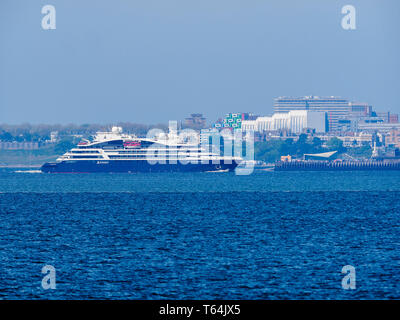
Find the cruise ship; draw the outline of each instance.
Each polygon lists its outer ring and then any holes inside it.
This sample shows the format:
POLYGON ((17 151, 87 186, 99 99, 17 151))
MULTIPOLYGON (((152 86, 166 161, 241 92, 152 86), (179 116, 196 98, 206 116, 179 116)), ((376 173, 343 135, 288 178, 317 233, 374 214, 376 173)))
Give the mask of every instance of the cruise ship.
POLYGON ((110 132, 99 132, 90 140, 81 141, 77 146, 58 158, 55 162, 47 162, 40 168, 43 173, 87 173, 106 172, 115 173, 158 172, 178 172, 213 171, 233 171, 241 161, 241 157, 223 156, 219 152, 203 146, 197 141, 193 142, 177 135, 176 131, 171 131, 167 134, 159 135, 154 138, 139 138, 133 135, 123 134, 121 127, 113 127, 110 132))

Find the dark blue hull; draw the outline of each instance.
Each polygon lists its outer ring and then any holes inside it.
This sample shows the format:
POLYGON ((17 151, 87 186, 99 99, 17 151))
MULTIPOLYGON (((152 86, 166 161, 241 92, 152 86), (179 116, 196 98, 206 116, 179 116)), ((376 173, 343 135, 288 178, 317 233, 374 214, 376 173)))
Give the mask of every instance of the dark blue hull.
POLYGON ((96 173, 100 172, 119 173, 151 172, 198 172, 224 170, 234 171, 238 164, 233 160, 231 164, 227 163, 214 164, 210 163, 204 164, 201 163, 197 164, 181 164, 183 163, 171 164, 168 163, 164 164, 151 164, 145 160, 114 160, 108 161, 86 160, 82 160, 78 161, 70 161, 46 163, 41 167, 41 171, 47 173, 96 173))

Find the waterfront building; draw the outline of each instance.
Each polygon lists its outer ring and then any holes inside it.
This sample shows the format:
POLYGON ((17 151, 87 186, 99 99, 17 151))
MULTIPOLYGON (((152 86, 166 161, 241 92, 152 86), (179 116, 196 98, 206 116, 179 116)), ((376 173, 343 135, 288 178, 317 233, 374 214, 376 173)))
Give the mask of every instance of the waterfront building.
POLYGON ((318 137, 322 142, 323 140, 324 144, 330 140, 335 137, 343 141, 343 146, 346 147, 359 147, 366 144, 372 145, 374 140, 375 134, 371 133, 363 132, 359 132, 361 133, 357 133, 342 135, 335 135, 331 134, 319 135, 315 135, 315 137, 318 137))
POLYGON ((347 117, 339 118, 338 121, 338 128, 337 132, 356 132, 362 130, 362 124, 378 124, 387 123, 387 118, 383 116, 367 116, 353 115, 351 114, 347 117))
POLYGON ((229 128, 240 129, 241 127, 242 121, 244 120, 243 118, 243 114, 239 113, 228 113, 223 121, 223 127, 225 128, 229 128))
POLYGON ((332 96, 328 97, 308 96, 303 97, 280 97, 275 99, 274 106, 274 113, 283 113, 296 110, 305 110, 321 112, 325 112, 327 115, 328 126, 327 124, 327 131, 332 132, 340 131, 338 124, 339 119, 348 117, 352 113, 362 114, 369 117, 372 107, 365 103, 351 102, 348 100, 332 96))
POLYGON ((400 123, 394 123, 374 122, 375 123, 368 122, 364 122, 362 123, 358 123, 358 130, 362 131, 373 132, 389 133, 392 129, 396 129, 399 130, 400 128, 400 123))
POLYGON ((338 125, 338 132, 356 132, 358 129, 358 123, 357 118, 340 118, 339 117, 337 127, 338 125))
POLYGON ((366 103, 354 102, 350 102, 349 109, 349 116, 370 117, 372 114, 372 106, 371 106, 366 103))
POLYGON ((242 131, 252 131, 261 133, 271 131, 288 131, 292 133, 301 134, 305 128, 314 129, 317 133, 322 133, 326 132, 326 114, 323 112, 318 112, 306 110, 296 110, 283 113, 276 113, 269 117, 259 117, 255 120, 246 120, 242 121, 242 131))
POLYGON ((399 121, 399 119, 398 114, 392 114, 392 112, 389 116, 389 123, 398 123, 399 121))
POLYGON ((387 123, 391 122, 389 121, 390 119, 390 112, 376 112, 376 116, 384 120, 383 121, 383 122, 387 123))
POLYGON ((212 126, 219 129, 229 128, 234 129, 241 129, 242 125, 242 121, 247 120, 255 120, 258 116, 255 115, 251 113, 229 113, 227 114, 226 114, 224 119, 220 119, 212 126))
POLYGON ((346 147, 360 147, 364 145, 365 144, 372 145, 373 139, 374 139, 374 135, 369 133, 360 133, 360 134, 352 136, 337 136, 337 138, 343 141, 343 146, 346 147))
POLYGON ((400 128, 392 128, 388 133, 388 134, 386 137, 385 142, 387 146, 392 146, 396 148, 400 148, 400 128))

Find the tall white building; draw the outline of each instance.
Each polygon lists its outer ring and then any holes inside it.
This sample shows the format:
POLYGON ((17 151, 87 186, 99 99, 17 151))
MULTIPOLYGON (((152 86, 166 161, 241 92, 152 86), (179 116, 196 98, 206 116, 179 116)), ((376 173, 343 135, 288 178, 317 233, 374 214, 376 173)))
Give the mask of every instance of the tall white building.
POLYGON ((276 113, 269 117, 260 117, 255 120, 246 120, 242 121, 242 131, 251 131, 258 132, 286 130, 290 131, 293 133, 301 133, 305 128, 314 129, 317 133, 322 133, 326 132, 326 112, 321 112, 305 110, 295 110, 283 113, 276 113))

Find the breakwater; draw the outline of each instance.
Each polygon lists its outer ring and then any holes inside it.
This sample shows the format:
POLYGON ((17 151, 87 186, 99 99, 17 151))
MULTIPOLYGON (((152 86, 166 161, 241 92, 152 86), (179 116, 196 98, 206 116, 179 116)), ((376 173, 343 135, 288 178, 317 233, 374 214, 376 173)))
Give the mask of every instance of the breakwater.
POLYGON ((279 171, 343 171, 366 170, 400 170, 400 161, 392 160, 394 161, 376 161, 372 160, 368 161, 310 161, 304 160, 302 161, 280 161, 276 162, 274 170, 279 171))

